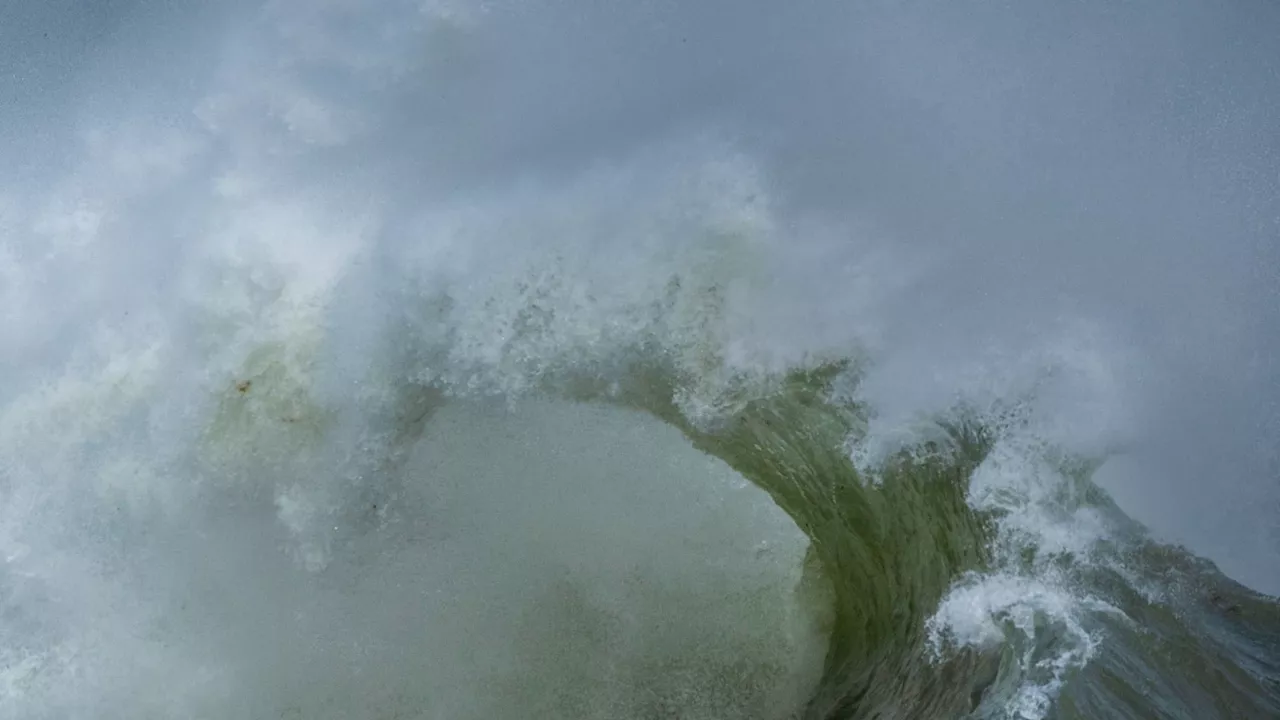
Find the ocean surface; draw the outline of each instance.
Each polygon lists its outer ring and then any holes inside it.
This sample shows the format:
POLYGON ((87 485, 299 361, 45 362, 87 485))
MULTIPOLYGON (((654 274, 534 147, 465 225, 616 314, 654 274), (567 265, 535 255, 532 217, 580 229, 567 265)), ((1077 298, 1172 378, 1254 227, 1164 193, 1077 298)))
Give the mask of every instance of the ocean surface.
POLYGON ((1280 719, 1280 125, 1280 7, 1258 2, 593 2, 562 0, 244 0, 195 8, 136 0, 96 4, 15 2, 0 8, 0 674, 0 717, 17 720, 942 719, 1280 719))

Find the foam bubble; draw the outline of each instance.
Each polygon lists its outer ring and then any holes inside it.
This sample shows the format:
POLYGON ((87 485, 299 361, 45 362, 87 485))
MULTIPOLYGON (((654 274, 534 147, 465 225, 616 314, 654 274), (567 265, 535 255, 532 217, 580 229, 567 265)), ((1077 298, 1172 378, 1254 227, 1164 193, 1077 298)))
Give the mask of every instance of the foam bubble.
POLYGON ((1005 646, 1014 656, 1003 664, 994 689, 987 692, 987 713, 1022 720, 1040 720, 1048 716, 1054 701, 1073 672, 1082 669, 1094 656, 1103 637, 1089 628, 1089 612, 1117 612, 1110 604, 1079 594, 1060 578, 1047 578, 999 572, 968 577, 950 591, 928 623, 929 642, 939 658, 950 647, 990 648, 1005 646))

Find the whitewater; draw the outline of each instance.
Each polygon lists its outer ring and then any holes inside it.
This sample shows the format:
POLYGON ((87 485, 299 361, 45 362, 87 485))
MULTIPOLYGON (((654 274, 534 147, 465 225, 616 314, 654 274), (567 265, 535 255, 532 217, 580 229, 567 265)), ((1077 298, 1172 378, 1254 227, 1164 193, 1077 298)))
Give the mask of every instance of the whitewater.
POLYGON ((1280 10, 1265 3, 1155 2, 573 2, 569 0, 242 0, 196 8, 128 0, 101 4, 11 3, 0 10, 0 719, 30 720, 753 719, 1247 719, 1280 718, 1280 69, 1280 10))

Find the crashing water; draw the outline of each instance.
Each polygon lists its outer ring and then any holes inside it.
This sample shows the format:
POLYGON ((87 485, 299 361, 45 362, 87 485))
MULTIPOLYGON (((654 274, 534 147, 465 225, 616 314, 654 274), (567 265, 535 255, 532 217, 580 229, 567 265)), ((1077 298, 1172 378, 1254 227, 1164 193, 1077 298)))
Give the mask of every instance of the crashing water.
MULTIPOLYGON (((1265 225, 1269 106, 1232 95, 1211 122, 1173 102, 1205 81, 1198 67, 1131 75, 1130 10, 820 3, 748 13, 733 5, 411 2, 240 2, 197 14, 139 4, 86 13, 13 9, 15 81, 0 179, 0 558, 0 716, 19 718, 482 718, 1280 718, 1280 612, 1274 481, 1274 263, 1265 225), (1172 173, 1162 142, 1184 141, 1196 170, 1172 173), (1142 125, 1147 92, 1162 126, 1142 125), (1025 37, 1066 43, 1031 53, 1025 37)), ((1243 15, 1208 22, 1188 3, 1136 57, 1141 69, 1199 48, 1179 34, 1184 24, 1236 43, 1218 61, 1275 67, 1243 15)))

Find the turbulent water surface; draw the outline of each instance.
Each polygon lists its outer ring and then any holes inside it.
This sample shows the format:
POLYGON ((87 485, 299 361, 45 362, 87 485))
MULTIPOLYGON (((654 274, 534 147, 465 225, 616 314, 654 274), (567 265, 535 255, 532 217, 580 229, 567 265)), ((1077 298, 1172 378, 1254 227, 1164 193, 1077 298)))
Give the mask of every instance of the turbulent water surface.
POLYGON ((1280 254, 1277 250, 1280 11, 1261 3, 687 2, 246 0, 193 11, 141 0, 93 5, 12 2, 0 10, 0 371, 0 717, 33 720, 539 718, 829 719, 1280 718, 1280 553, 1280 254))

